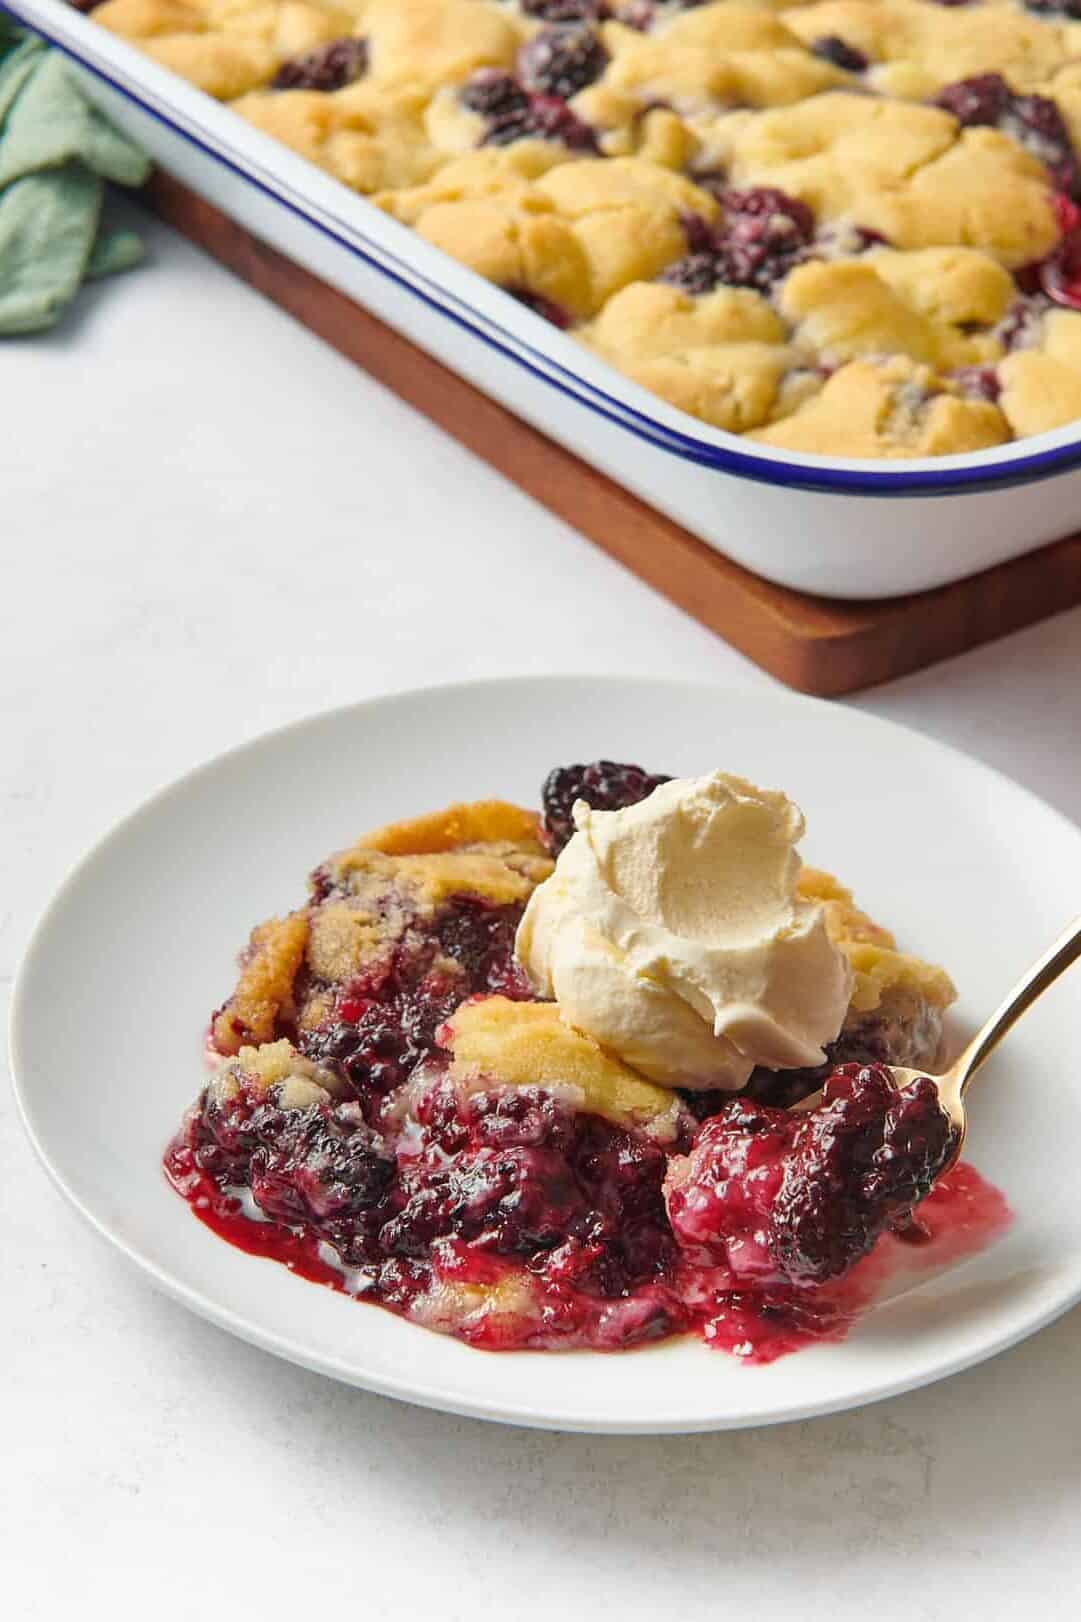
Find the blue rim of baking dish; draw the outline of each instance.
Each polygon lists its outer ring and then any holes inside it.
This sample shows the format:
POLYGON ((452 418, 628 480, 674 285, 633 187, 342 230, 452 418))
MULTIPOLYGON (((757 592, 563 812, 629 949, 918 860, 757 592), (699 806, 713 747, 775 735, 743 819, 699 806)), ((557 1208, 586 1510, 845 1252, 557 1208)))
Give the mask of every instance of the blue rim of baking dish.
POLYGON ((206 131, 190 129, 36 19, 21 13, 16 0, 0 0, 1 9, 156 121, 451 322, 566 397, 656 447, 690 462, 759 483, 812 492, 870 497, 926 497, 1004 489, 1037 481, 1081 466, 1081 440, 998 463, 990 462, 978 466, 880 471, 821 467, 766 457, 704 442, 673 429, 618 399, 515 336, 385 248, 342 222, 323 220, 298 198, 286 195, 283 183, 253 172, 253 164, 206 131), (366 247, 350 239, 355 234, 366 247))

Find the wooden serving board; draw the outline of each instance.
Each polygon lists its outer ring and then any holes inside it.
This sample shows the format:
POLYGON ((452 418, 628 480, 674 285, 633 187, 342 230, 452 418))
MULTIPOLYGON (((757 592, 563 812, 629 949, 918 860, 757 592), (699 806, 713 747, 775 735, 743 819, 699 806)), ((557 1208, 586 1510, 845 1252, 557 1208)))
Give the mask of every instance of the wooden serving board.
POLYGON ((906 598, 852 602, 812 596, 770 583, 732 561, 509 412, 342 294, 268 246, 160 170, 149 185, 150 202, 164 219, 655 588, 783 682, 805 692, 829 697, 865 688, 949 657, 1081 602, 1081 533, 957 583, 906 598))

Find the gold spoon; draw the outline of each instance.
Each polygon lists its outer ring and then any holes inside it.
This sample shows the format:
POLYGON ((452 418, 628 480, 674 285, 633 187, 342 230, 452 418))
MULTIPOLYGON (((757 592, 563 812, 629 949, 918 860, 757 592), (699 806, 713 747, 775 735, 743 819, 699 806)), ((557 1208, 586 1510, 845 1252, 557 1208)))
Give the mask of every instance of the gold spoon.
MULTIPOLYGON (((1079 915, 1025 974, 948 1069, 936 1077, 924 1070, 888 1065, 897 1087, 904 1087, 921 1077, 929 1076, 938 1090, 940 1102, 958 1133, 950 1165, 959 1157, 967 1128, 967 1121, 963 1100, 965 1092, 975 1073, 1018 1019, 1055 980, 1081 956, 1081 919, 1079 915)), ((797 1111, 808 1111, 822 1102, 822 1089, 792 1107, 797 1111)))

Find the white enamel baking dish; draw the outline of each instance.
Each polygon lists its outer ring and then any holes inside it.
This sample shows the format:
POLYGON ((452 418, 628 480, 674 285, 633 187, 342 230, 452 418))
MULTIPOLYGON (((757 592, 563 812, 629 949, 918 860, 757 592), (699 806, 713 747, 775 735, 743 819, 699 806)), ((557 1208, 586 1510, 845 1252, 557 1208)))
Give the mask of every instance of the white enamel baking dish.
POLYGON ((615 372, 554 327, 205 95, 57 0, 4 0, 4 8, 66 52, 93 100, 172 173, 280 251, 335 286, 522 417, 745 566, 784 585, 841 598, 881 598, 925 590, 981 570, 1071 532, 1081 521, 1081 423, 992 450, 951 457, 898 462, 800 456, 757 446, 691 418, 615 372))

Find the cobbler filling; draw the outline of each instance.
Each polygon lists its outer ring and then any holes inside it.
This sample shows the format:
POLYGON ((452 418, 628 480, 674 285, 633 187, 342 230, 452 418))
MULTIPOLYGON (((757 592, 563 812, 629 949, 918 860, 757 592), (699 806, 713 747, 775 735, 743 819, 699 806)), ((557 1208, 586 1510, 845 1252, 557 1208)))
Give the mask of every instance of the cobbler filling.
POLYGON ((525 288, 512 286, 503 289, 518 302, 556 327, 560 330, 565 330, 571 326, 572 320, 570 313, 555 302, 525 288))
POLYGON ((594 810, 616 810, 638 803, 671 778, 663 774, 649 774, 637 765, 601 760, 596 762, 554 768, 547 776, 542 787, 542 835, 553 856, 557 856, 574 832, 572 813, 575 801, 582 799, 594 810))
MULTIPOLYGON (((461 99, 464 106, 484 119, 486 125, 479 144, 502 146, 530 137, 560 142, 572 150, 591 151, 597 146, 594 131, 573 113, 562 97, 553 93, 527 89, 518 78, 500 69, 488 68, 475 72, 462 89, 461 99)), ((537 67, 541 78, 545 77, 544 67, 537 67)), ((554 64, 550 70, 553 76, 558 76, 554 64)))
POLYGON ((967 367, 958 369, 950 374, 951 379, 965 398, 983 400, 993 403, 997 402, 1002 392, 1002 386, 997 374, 991 367, 967 367))
POLYGON ((519 50, 517 62, 520 83, 531 93, 568 100, 601 76, 608 62, 608 56, 595 31, 584 23, 565 23, 541 28, 519 50))
POLYGON ((743 190, 719 190, 717 194, 723 208, 723 222, 715 231, 699 220, 689 237, 692 252, 664 271, 659 279, 693 293, 703 293, 719 285, 747 287, 766 292, 806 257, 815 232, 815 219, 809 206, 774 187, 756 187, 743 190))
POLYGON ((611 18, 629 27, 644 31, 650 28, 656 17, 658 5, 665 6, 672 12, 695 9, 709 0, 517 0, 521 11, 529 17, 553 23, 576 21, 600 22, 611 18))
MULTIPOLYGON (((611 14, 614 19, 625 26, 640 32, 648 32, 656 19, 656 6, 653 0, 622 0, 611 7, 611 14)), ((686 0, 681 9, 692 9, 705 0, 686 0)))
POLYGON ((905 1226, 951 1158, 956 1137, 932 1082, 924 1077, 898 1090, 885 1067, 850 1065, 837 1068, 826 1081, 820 1106, 801 1114, 742 1100, 731 1102, 701 1125, 689 1157, 674 1162, 669 1177, 668 1212, 676 1239, 691 1259, 725 1264, 735 1277, 774 1285, 820 1283, 843 1274, 871 1250, 885 1229, 905 1226))
POLYGON ((607 14, 607 7, 599 0, 520 0, 520 9, 525 15, 545 22, 560 23, 583 21, 597 21, 607 14))
POLYGON ((746 287, 768 295, 794 268, 810 259, 829 259, 861 254, 874 246, 885 245, 886 239, 880 233, 853 224, 831 224, 817 230, 813 211, 804 203, 775 187, 727 189, 719 178, 701 174, 699 184, 716 196, 723 209, 723 223, 715 228, 699 217, 687 215, 682 221, 690 252, 661 272, 658 280, 693 295, 709 293, 719 286, 746 287))
POLYGON ((1022 95, 1014 92, 1000 74, 988 73, 956 82, 943 88, 935 98, 936 103, 955 116, 963 126, 990 126, 1007 133, 1046 166, 1059 190, 1068 196, 1076 196, 1081 189, 1081 173, 1066 123, 1055 101, 1039 95, 1022 95))
MULTIPOLYGON (((1009 1219, 1004 1200, 967 1165, 951 1165, 956 1139, 929 1079, 898 1090, 883 1063, 903 1059, 911 1028, 872 1021, 838 1042, 820 1071, 756 1072, 746 1094, 674 1094, 671 1111, 654 1120, 592 1113, 571 1085, 506 1085, 496 1064, 464 1075, 455 1062, 453 1017, 465 1004, 494 996, 521 1003, 535 1000, 513 953, 522 908, 460 893, 413 920, 375 966, 337 986, 301 984, 296 1006, 314 990, 325 1013, 318 1025, 274 1032, 297 1069, 267 1081, 241 1056, 211 1079, 165 1154, 166 1175, 205 1225, 246 1251, 283 1262, 296 1273, 487 1349, 621 1349, 688 1331, 748 1362, 765 1362, 816 1341, 839 1339, 888 1280, 903 1272, 958 1259, 985 1244, 1009 1219), (822 1083, 823 1101, 802 1114, 784 1108, 822 1083)), ((603 810, 634 804, 667 779, 615 761, 556 768, 544 782, 542 836, 554 854, 570 838, 576 798, 603 810)), ((332 865, 313 875, 313 907, 339 904, 347 882, 332 865)))
POLYGON ((1043 260, 1018 272, 1016 279, 1023 296, 1008 315, 1007 322, 1014 318, 1015 326, 1010 339, 1013 347, 1023 347, 1028 343, 1039 341, 1032 334, 1034 317, 1047 313, 1048 301, 1072 309, 1081 309, 1081 208, 1068 196, 1061 194, 1056 199, 1056 208, 1062 235, 1056 248, 1043 260))
POLYGON ((1051 302, 1040 288, 1040 274, 1043 267, 1033 267, 1029 273, 1029 291, 1013 301, 996 330, 996 335, 1008 352, 1035 346, 1040 342, 1044 320, 1051 307, 1051 302))
POLYGON ((1023 0, 1026 9, 1043 16, 1059 16, 1072 19, 1081 19, 1081 0, 1023 0))
POLYGON ((436 914, 420 942, 398 947, 371 971, 346 983, 337 996, 333 1014, 316 1029, 299 1032, 296 1044, 306 1057, 326 1065, 357 1090, 358 1099, 367 1108, 407 1080, 416 1066, 434 1050, 437 1031, 466 997, 486 994, 521 999, 531 997, 528 983, 512 952, 521 908, 495 907, 465 896, 436 914))
POLYGON ((869 65, 868 59, 862 51, 846 42, 842 37, 834 35, 828 35, 820 38, 811 45, 812 53, 847 72, 859 74, 865 71, 869 65))
POLYGON ((817 228, 810 207, 776 188, 752 188, 742 191, 725 190, 723 179, 704 174, 698 177, 700 184, 718 198, 726 210, 723 228, 714 228, 697 216, 686 216, 682 222, 691 252, 661 273, 659 280, 693 294, 706 293, 721 285, 746 286, 767 294, 793 269, 810 259, 833 259, 857 256, 876 246, 888 246, 887 240, 880 232, 848 222, 831 222, 817 228))
POLYGON ((513 1310, 488 1312, 447 1325, 466 1340, 496 1348, 591 1345, 615 1349, 689 1328, 691 1319, 674 1284, 679 1254, 665 1213, 662 1185, 669 1160, 663 1148, 646 1136, 572 1109, 541 1089, 490 1090, 462 1100, 446 1082, 437 1058, 403 1126, 394 1099, 375 1107, 352 1100, 286 1110, 246 1092, 220 1103, 209 1088, 165 1157, 169 1177, 207 1224, 260 1254, 278 1255, 301 1273, 422 1319, 437 1309, 443 1287, 520 1282, 513 1310))
POLYGON ((324 92, 337 91, 361 78, 368 70, 368 45, 364 39, 346 36, 284 63, 279 69, 271 84, 273 90, 310 90, 324 92))

